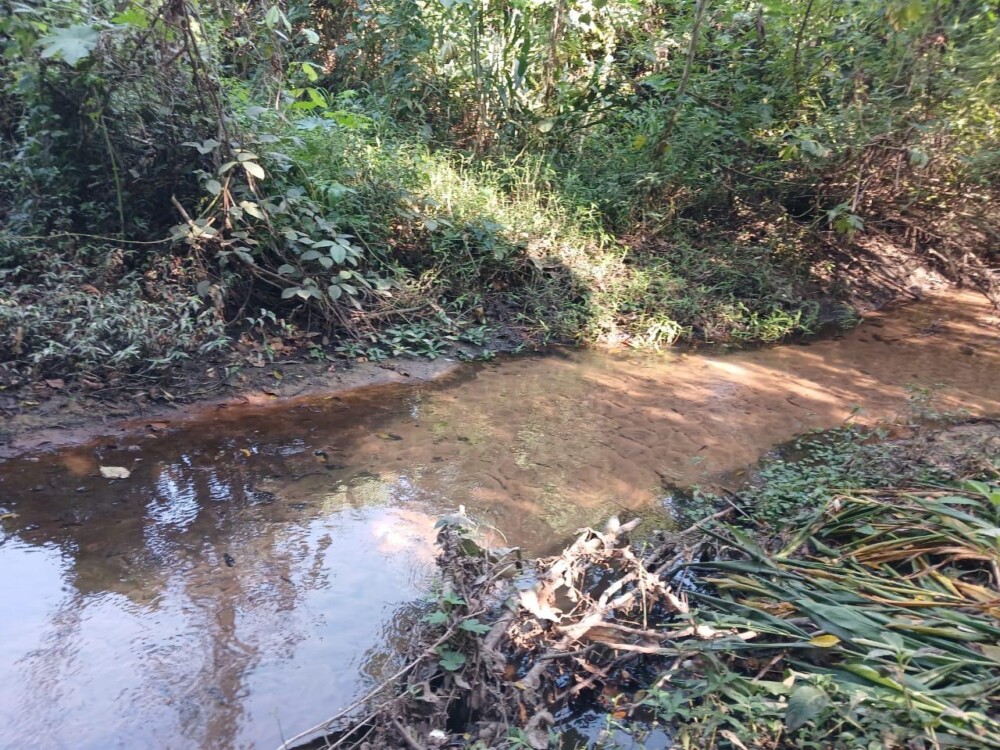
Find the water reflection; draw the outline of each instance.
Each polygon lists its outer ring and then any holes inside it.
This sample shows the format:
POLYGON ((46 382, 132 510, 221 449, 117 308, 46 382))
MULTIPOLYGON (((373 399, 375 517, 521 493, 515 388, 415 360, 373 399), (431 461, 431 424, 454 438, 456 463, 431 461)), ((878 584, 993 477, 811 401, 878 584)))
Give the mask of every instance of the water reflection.
POLYGON ((423 595, 433 564, 433 516, 417 507, 390 507, 387 494, 379 504, 366 505, 339 498, 334 507, 322 502, 299 511, 251 503, 243 475, 180 457, 176 463, 156 462, 136 466, 136 482, 65 495, 39 493, 28 502, 15 502, 19 531, 0 544, 0 746, 13 748, 228 747, 276 747, 283 732, 315 721, 356 689, 362 661, 386 646, 379 624, 392 621, 391 612, 423 595))
POLYGON ((0 527, 0 748, 92 748, 145 747, 268 748, 329 714, 392 664, 392 641, 412 623, 433 570, 433 522, 440 514, 461 503, 531 553, 551 552, 580 526, 601 523, 610 513, 643 512, 662 499, 662 486, 720 481, 795 434, 840 423, 862 405, 862 420, 886 416, 905 408, 907 384, 943 383, 941 407, 1000 413, 1000 352, 995 315, 981 302, 959 296, 875 322, 841 339, 729 356, 610 357, 581 351, 469 368, 443 383, 413 387, 395 386, 268 409, 220 411, 216 417, 175 432, 155 431, 141 440, 112 440, 0 465, 0 514, 13 513, 0 527), (129 480, 110 482, 96 475, 100 465, 124 466, 133 473, 129 480))

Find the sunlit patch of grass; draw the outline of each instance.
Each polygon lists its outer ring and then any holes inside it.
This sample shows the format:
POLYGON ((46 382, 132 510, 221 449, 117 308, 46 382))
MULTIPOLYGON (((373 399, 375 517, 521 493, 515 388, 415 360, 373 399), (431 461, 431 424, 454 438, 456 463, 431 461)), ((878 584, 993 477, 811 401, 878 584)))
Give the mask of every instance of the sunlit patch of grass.
POLYGON ((788 249, 698 236, 697 242, 679 234, 654 246, 614 236, 606 213, 579 191, 567 189, 567 175, 542 158, 524 156, 513 163, 474 159, 452 149, 437 150, 386 122, 373 120, 353 129, 274 117, 268 124, 289 160, 270 168, 292 187, 298 186, 337 215, 337 229, 357 238, 368 262, 396 280, 398 290, 388 306, 390 324, 392 309, 422 310, 408 316, 405 326, 426 324, 432 335, 422 333, 416 353, 441 351, 437 342, 458 336, 469 326, 491 323, 509 326, 536 344, 552 340, 628 346, 654 350, 685 341, 744 344, 771 343, 813 330, 817 310, 809 301, 808 271, 788 249))

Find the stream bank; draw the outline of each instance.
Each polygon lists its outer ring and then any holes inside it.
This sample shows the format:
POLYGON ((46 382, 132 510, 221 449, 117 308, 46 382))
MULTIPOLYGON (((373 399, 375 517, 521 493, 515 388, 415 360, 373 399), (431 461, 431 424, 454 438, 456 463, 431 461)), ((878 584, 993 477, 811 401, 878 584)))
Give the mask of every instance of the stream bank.
POLYGON ((925 415, 905 426, 909 436, 886 441, 886 429, 817 435, 792 447, 795 459, 770 459, 745 491, 717 499, 721 508, 681 531, 641 531, 642 521, 612 519, 600 530, 586 530, 555 556, 526 561, 515 551, 489 548, 476 522, 460 512, 440 521, 439 587, 399 655, 393 675, 321 724, 297 734, 278 748, 467 748, 471 750, 631 750, 694 746, 715 750, 826 748, 1000 747, 1000 610, 1000 555, 994 541, 1000 508, 1000 421, 928 422, 925 415), (822 477, 830 482, 811 495, 797 495, 776 526, 756 519, 794 474, 801 486, 822 477), (825 461, 832 443, 850 460, 838 467, 825 461))
POLYGON ((0 582, 0 745, 29 746, 39 737, 87 750, 173 742, 182 747, 274 747, 295 728, 312 725, 386 675, 401 639, 424 614, 422 600, 433 595, 435 521, 461 504, 530 557, 557 554, 580 527, 600 525, 610 515, 642 515, 652 527, 669 521, 676 486, 737 488, 763 453, 806 431, 889 419, 933 395, 939 409, 985 416, 1000 413, 996 314, 983 298, 958 294, 882 314, 838 338, 736 354, 680 352, 653 357, 572 350, 466 365, 423 384, 396 373, 399 382, 349 392, 209 410, 189 421, 140 421, 82 443, 20 455, 0 463, 0 565, 9 573, 0 582), (129 479, 105 480, 100 467, 125 467, 129 479))
MULTIPOLYGON (((398 356, 382 362, 383 352, 370 362, 366 347, 354 347, 350 356, 330 346, 316 348, 312 334, 285 335, 265 328, 239 332, 230 352, 199 355, 196 360, 179 359, 165 372, 147 375, 111 371, 101 376, 69 371, 36 379, 15 377, 9 382, 0 380, 0 459, 29 451, 82 443, 102 434, 128 434, 148 423, 182 423, 210 417, 212 410, 262 405, 390 383, 433 379, 471 360, 485 360, 537 349, 538 341, 507 325, 483 326, 485 338, 452 342, 450 354, 432 359, 398 356)), ((890 317, 902 306, 930 299, 962 299, 979 309, 989 304, 975 292, 958 290, 907 248, 884 243, 860 243, 853 253, 836 256, 812 286, 791 284, 800 303, 818 311, 809 329, 834 338, 845 322, 890 317)), ((671 256, 672 247, 634 238, 642 253, 657 258, 671 256)), ((750 337, 745 343, 791 343, 785 335, 775 339, 750 337)), ((642 342, 612 335, 606 341, 642 346, 642 342)), ((798 342, 806 344, 816 337, 799 330, 798 342)), ((697 339, 685 340, 694 352, 699 350, 697 339)), ((707 347, 708 351, 725 352, 727 346, 707 347)), ((721 259, 720 266, 728 268, 731 262, 721 259)))

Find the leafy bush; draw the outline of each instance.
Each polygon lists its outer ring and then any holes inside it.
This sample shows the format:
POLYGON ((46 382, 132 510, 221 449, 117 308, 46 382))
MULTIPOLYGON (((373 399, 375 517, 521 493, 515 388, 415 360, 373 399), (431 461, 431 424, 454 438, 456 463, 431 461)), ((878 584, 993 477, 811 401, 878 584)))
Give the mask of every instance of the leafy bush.
POLYGON ((30 281, 17 281, 24 269, 17 267, 0 271, 0 380, 10 382, 24 376, 57 377, 70 373, 106 376, 113 373, 132 372, 156 373, 183 359, 212 352, 228 345, 224 322, 216 309, 205 305, 186 290, 186 285, 153 280, 134 272, 116 273, 115 267, 121 263, 116 251, 109 248, 104 277, 86 274, 71 265, 56 264, 44 271, 30 274, 30 281))

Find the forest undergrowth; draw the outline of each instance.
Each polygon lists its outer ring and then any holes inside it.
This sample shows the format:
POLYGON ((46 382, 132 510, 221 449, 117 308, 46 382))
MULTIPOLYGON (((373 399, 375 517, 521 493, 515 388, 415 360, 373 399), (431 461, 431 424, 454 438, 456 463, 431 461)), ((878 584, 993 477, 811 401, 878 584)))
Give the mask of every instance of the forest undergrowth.
POLYGON ((0 383, 7 390, 43 379, 98 387, 167 377, 185 363, 216 360, 237 368, 246 357, 308 356, 322 362, 409 355, 436 358, 467 342, 485 352, 532 347, 553 341, 657 349, 680 342, 743 345, 775 342, 855 319, 850 306, 913 297, 912 272, 926 268, 957 282, 996 292, 999 30, 996 10, 983 3, 922 0, 867 6, 826 0, 679 4, 553 0, 538 5, 390 0, 336 9, 322 3, 143 0, 121 3, 23 0, 0 13, 0 383))

